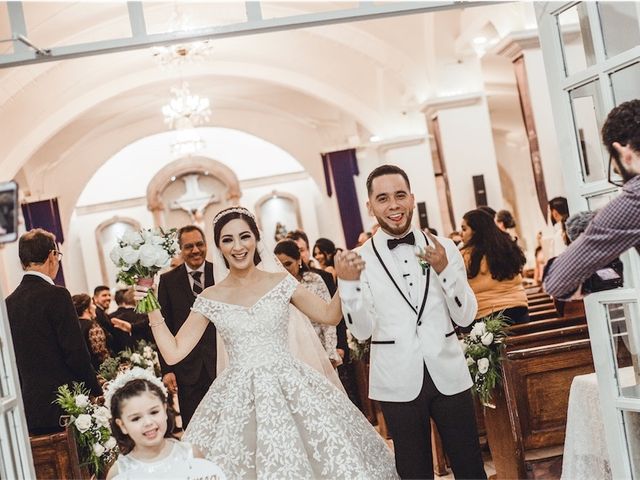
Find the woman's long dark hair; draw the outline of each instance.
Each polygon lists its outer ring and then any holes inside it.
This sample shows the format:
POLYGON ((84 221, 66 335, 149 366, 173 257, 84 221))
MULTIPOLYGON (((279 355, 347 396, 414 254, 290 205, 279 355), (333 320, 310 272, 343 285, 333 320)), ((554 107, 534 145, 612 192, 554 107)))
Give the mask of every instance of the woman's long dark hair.
POLYGON ((334 257, 336 252, 336 248, 334 242, 326 238, 318 238, 312 250, 312 254, 315 254, 316 247, 325 257, 325 266, 334 266, 334 257))
POLYGON ((473 210, 466 213, 463 217, 468 226, 472 231, 472 238, 462 249, 470 249, 470 260, 467 275, 469 279, 477 276, 480 270, 482 258, 486 256, 487 261, 492 278, 498 281, 509 280, 517 276, 526 262, 526 258, 521 249, 508 233, 501 231, 497 226, 491 216, 480 210, 473 210))
POLYGON ((292 240, 285 239, 280 241, 275 245, 274 251, 274 255, 283 254, 292 258, 297 261, 301 264, 299 271, 300 276, 309 271, 309 267, 303 262, 301 262, 301 256, 298 245, 292 240))
POLYGON ((131 452, 135 446, 133 440, 126 434, 124 434, 115 420, 121 418, 122 412, 122 403, 130 398, 140 395, 145 392, 149 392, 158 397, 167 411, 167 429, 164 436, 166 438, 175 438, 173 432, 175 425, 175 413, 169 404, 167 397, 160 388, 147 380, 139 378, 128 382, 121 388, 116 391, 112 397, 110 406, 111 416, 110 422, 112 434, 115 439, 122 454, 127 454, 131 452))

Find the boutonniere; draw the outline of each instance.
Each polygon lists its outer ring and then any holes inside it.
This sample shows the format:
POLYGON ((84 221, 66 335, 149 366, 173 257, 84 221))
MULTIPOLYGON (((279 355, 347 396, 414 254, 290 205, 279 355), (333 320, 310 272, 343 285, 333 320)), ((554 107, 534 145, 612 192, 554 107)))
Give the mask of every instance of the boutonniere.
POLYGON ((426 259, 426 250, 421 247, 417 245, 414 248, 415 254, 422 269, 422 274, 425 275, 430 266, 429 262, 426 259))

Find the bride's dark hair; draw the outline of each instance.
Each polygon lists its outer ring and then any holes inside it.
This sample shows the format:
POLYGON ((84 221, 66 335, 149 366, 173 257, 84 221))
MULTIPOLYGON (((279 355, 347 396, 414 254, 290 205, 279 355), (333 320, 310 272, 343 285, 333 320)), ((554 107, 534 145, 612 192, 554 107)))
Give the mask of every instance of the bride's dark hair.
MULTIPOLYGON (((256 240, 256 244, 261 239, 259 230, 256 223, 255 218, 248 210, 242 207, 231 207, 220 211, 215 217, 213 224, 214 238, 214 242, 217 247, 220 248, 221 229, 232 220, 237 219, 241 219, 247 223, 256 240)), ((257 265, 262 261, 256 247, 254 254, 254 265, 257 265)), ((223 256, 226 268, 230 268, 227 260, 223 256)))

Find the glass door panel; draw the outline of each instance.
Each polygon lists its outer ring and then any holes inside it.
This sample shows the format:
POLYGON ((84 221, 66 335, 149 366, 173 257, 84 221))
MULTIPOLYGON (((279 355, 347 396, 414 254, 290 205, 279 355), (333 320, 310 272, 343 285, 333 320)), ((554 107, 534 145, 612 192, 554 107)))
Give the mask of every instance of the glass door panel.
POLYGON ((632 478, 639 478, 640 472, 640 413, 633 411, 626 411, 622 411, 624 429, 627 445, 627 449, 629 456, 629 462, 631 466, 632 478))
POLYGON ((610 74, 610 79, 614 97, 615 103, 617 105, 633 99, 640 98, 640 62, 636 62, 610 74))
POLYGON ((564 63, 565 75, 568 76, 581 71, 595 63, 595 57, 592 37, 587 16, 586 7, 582 2, 560 13, 557 17, 558 27, 561 40, 564 63))
POLYGON ((637 372, 638 364, 637 339, 634 335, 632 319, 632 309, 635 308, 635 304, 627 302, 605 304, 605 309, 613 359, 619 395, 623 397, 640 399, 640 386, 637 372))
POLYGON ((603 109, 599 82, 596 80, 592 82, 571 90, 570 95, 574 125, 578 142, 578 148, 583 179, 585 183, 606 179, 606 167, 600 133, 603 122, 603 109))
POLYGON ((605 54, 607 58, 612 57, 618 54, 626 51, 640 44, 640 29, 638 19, 637 2, 597 2, 598 11, 600 18, 600 22, 604 45, 605 54))

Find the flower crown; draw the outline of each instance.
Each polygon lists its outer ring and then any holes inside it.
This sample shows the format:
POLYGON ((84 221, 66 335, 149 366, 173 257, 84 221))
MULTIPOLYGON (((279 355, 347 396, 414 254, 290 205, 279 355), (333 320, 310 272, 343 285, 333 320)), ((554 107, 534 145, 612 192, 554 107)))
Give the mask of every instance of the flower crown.
POLYGON ((253 219, 255 223, 256 219, 255 216, 247 209, 243 207, 231 207, 221 211, 214 217, 213 222, 214 227, 221 218, 229 214, 234 213, 239 213, 247 216, 253 219))
POLYGON ((160 379, 147 370, 140 367, 133 367, 117 375, 115 379, 106 384, 104 391, 105 404, 110 410, 112 397, 129 382, 135 380, 145 380, 160 388, 166 397, 168 393, 167 389, 160 379))

